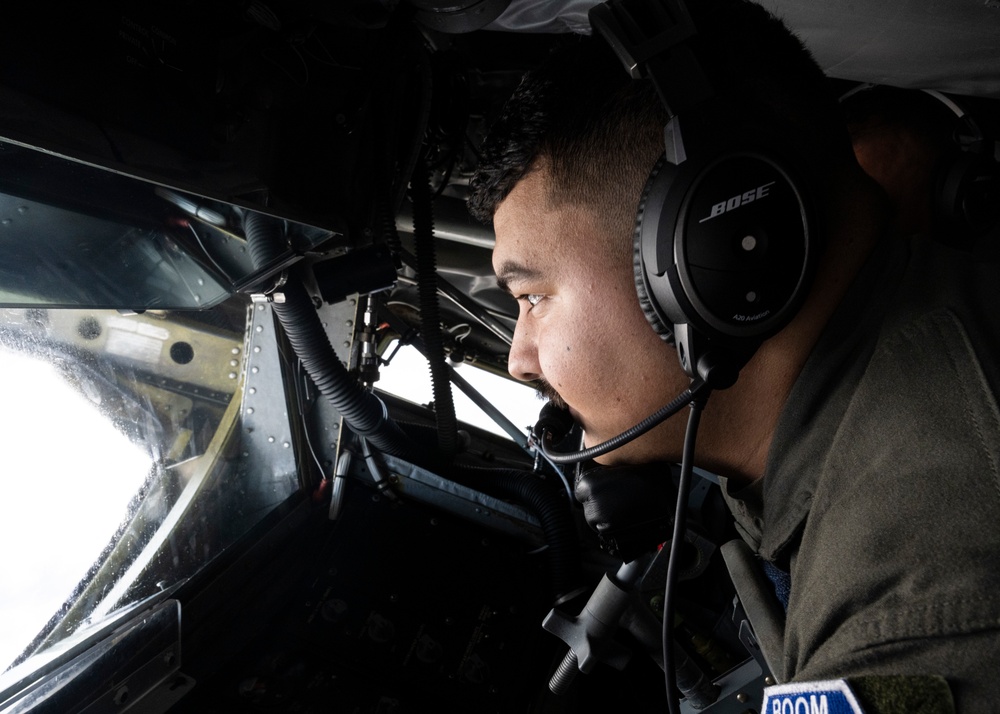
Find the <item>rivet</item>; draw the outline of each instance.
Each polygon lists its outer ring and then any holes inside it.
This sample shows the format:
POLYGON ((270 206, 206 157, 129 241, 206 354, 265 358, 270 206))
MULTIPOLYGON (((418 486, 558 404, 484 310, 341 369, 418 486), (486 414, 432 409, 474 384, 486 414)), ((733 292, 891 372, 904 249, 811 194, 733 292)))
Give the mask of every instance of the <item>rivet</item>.
POLYGON ((124 705, 128 701, 129 697, 129 691, 127 686, 121 686, 115 693, 113 697, 113 701, 115 705, 120 706, 124 705))

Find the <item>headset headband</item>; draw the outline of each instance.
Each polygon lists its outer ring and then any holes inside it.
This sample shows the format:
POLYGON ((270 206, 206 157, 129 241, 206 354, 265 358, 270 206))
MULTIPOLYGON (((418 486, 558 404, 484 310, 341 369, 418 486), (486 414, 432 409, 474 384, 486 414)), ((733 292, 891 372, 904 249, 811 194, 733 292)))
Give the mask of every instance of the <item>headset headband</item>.
POLYGON ((785 327, 807 294, 818 253, 807 196, 798 183, 803 171, 791 167, 793 157, 774 127, 737 125, 731 107, 716 93, 697 57, 693 40, 699 32, 682 0, 610 0, 589 10, 591 25, 608 42, 632 78, 652 81, 669 118, 664 130, 665 159, 654 169, 640 198, 634 240, 635 285, 641 308, 655 331, 676 346, 682 368, 693 378, 698 377, 716 388, 729 386, 763 340, 785 327))

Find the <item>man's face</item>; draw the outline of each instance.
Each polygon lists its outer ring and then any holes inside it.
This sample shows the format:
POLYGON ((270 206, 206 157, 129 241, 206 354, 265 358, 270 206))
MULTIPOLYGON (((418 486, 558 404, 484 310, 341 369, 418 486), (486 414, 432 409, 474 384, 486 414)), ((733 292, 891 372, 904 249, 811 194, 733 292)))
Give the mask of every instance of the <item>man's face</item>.
MULTIPOLYGON (((543 379, 560 396, 585 431, 585 444, 591 447, 628 429, 673 399, 690 383, 678 365, 675 352, 650 327, 638 305, 630 264, 620 250, 616 259, 609 257, 607 230, 593 209, 565 204, 553 205, 548 199, 546 170, 531 171, 498 207, 494 219, 496 242, 492 262, 499 281, 519 302, 519 315, 508 365, 511 375, 522 380, 543 379)), ((678 419, 672 419, 645 436, 597 460, 603 463, 624 463, 679 456, 678 419)))

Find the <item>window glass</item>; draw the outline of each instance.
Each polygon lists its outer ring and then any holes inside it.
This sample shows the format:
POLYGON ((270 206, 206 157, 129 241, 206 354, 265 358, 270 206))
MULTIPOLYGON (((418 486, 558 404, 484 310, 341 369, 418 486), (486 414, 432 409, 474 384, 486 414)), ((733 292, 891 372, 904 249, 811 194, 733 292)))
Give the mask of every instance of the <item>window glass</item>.
MULTIPOLYGON (((275 265, 253 265, 242 222, 246 211, 227 204, 124 175, 33 148, 0 140, 0 305, 76 308, 125 307, 133 309, 200 308, 218 305, 236 290, 274 273, 275 265)), ((285 219, 281 227, 294 250, 286 249, 274 259, 278 265, 334 236, 332 231, 285 219)))
POLYGON ((298 488, 289 410, 282 407, 285 391, 270 311, 251 310, 247 303, 233 299, 209 311, 129 315, 97 310, 0 309, 0 393, 6 406, 0 418, 0 671, 106 619, 116 611, 174 586, 196 572, 298 488), (249 402, 266 398, 277 408, 252 410, 249 402))
MULTIPOLYGON (((490 372, 467 363, 450 365, 506 417, 525 433, 537 420, 539 412, 543 404, 537 392, 530 386, 490 372)), ((433 401, 433 393, 428 363, 416 348, 405 344, 396 351, 398 342, 389 343, 384 356, 391 357, 390 364, 382 369, 377 388, 418 404, 426 404, 433 401)), ((506 436, 504 430, 454 385, 452 391, 457 417, 460 421, 506 436)))

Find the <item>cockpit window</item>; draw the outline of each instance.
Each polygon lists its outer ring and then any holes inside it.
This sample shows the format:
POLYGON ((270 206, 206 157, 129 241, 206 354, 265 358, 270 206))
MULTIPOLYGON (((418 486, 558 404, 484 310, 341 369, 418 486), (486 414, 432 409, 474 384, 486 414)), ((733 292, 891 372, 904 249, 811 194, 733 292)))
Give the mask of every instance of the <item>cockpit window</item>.
MULTIPOLYGON (((451 365, 466 381, 515 426, 525 434, 537 420, 542 404, 536 391, 530 386, 476 367, 472 364, 461 363, 451 365)), ((386 350, 386 356, 392 356, 389 365, 382 370, 381 377, 376 385, 378 389, 417 403, 429 403, 433 398, 430 374, 426 359, 413 347, 405 345, 396 350, 397 342, 392 342, 386 350)), ((452 391, 457 417, 460 421, 503 436, 509 436, 505 430, 457 387, 453 385, 452 391)))
MULTIPOLYGON (((127 307, 136 310, 177 308, 199 309, 218 305, 235 291, 266 280, 275 266, 255 266, 243 233, 243 209, 28 147, 0 139, 0 305, 75 308, 127 307)), ((279 268, 296 254, 329 240, 334 232, 290 220, 282 221, 291 248, 279 248, 274 260, 279 268)))
POLYGON ((0 671, 101 622, 119 610, 174 587, 203 567, 299 488, 291 413, 272 397, 284 393, 282 365, 269 310, 235 298, 207 312, 126 314, 97 310, 0 309, 0 390, 5 404, 0 421, 0 671), (253 409, 260 395, 268 395, 270 409, 253 409))

